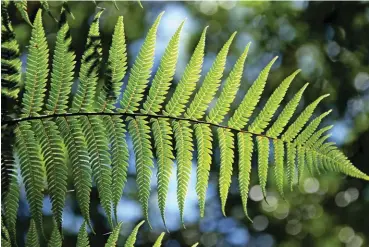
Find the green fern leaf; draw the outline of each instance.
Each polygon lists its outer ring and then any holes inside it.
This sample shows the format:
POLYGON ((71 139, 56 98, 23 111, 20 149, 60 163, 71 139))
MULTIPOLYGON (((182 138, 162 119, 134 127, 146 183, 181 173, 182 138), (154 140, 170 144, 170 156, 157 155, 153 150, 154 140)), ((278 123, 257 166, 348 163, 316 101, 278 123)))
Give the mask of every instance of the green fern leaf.
POLYGON ((1 3, 1 18, 2 22, 1 35, 1 94, 11 98, 17 99, 20 90, 19 86, 21 79, 21 62, 20 58, 19 46, 15 38, 15 34, 9 19, 8 4, 3 1, 1 3))
POLYGON ((67 181, 68 169, 65 162, 65 155, 63 151, 63 142, 61 137, 57 126, 55 122, 47 120, 37 120, 32 122, 32 127, 35 132, 36 138, 40 146, 43 155, 46 168, 47 181, 48 185, 48 191, 51 198, 53 215, 57 223, 58 227, 62 227, 62 216, 67 189, 67 181))
POLYGON ((294 180, 295 174, 295 169, 296 149, 295 145, 290 143, 286 143, 287 149, 286 154, 287 152, 287 177, 291 192, 293 189, 294 180))
POLYGON ((228 129, 218 128, 218 135, 220 150, 220 164, 219 185, 220 195, 223 215, 225 215, 225 207, 231 182, 232 176, 232 166, 234 159, 234 136, 232 132, 228 129))
POLYGON ((152 174, 153 160, 152 148, 151 146, 149 132, 150 134, 150 129, 147 120, 143 117, 138 117, 134 119, 131 119, 129 123, 128 128, 129 133, 132 138, 133 142, 133 148, 135 155, 136 161, 135 165, 136 165, 137 178, 136 179, 138 186, 138 197, 143 209, 146 220, 148 220, 148 205, 150 193, 150 182, 152 174))
POLYGON ((118 223, 114 228, 113 231, 110 235, 108 239, 106 245, 105 243, 105 247, 116 247, 117 245, 117 243, 119 236, 122 224, 122 222, 118 223))
POLYGON ((369 180, 369 176, 365 174, 359 170, 354 166, 353 165, 342 152, 335 147, 335 148, 326 154, 322 154, 318 152, 311 152, 314 156, 318 156, 320 159, 325 158, 330 164, 328 171, 331 171, 340 172, 347 175, 365 180, 369 180))
POLYGON ((112 39, 112 43, 109 52, 108 65, 106 74, 107 78, 105 82, 103 90, 101 92, 97 101, 97 110, 103 112, 106 110, 113 110, 120 94, 121 89, 123 84, 123 79, 126 73, 127 67, 127 59, 125 37, 124 29, 123 16, 120 16, 117 21, 114 31, 112 39))
POLYGON ((112 178, 112 187, 111 185, 113 207, 115 219, 117 219, 117 207, 122 195, 125 184, 127 180, 127 172, 129 163, 129 159, 128 146, 126 140, 126 132, 125 125, 122 119, 118 116, 104 116, 103 119, 104 124, 106 127, 106 134, 109 138, 109 142, 111 145, 111 160, 112 172, 111 170, 112 178))
POLYGON ((68 102, 69 96, 73 82, 74 77, 75 57, 75 53, 70 49, 72 40, 71 39, 69 27, 66 21, 66 14, 63 10, 59 23, 61 26, 57 34, 56 38, 56 42, 55 49, 53 57, 53 62, 51 76, 51 87, 48 100, 46 106, 47 110, 49 114, 59 114, 66 113, 68 106, 68 102))
POLYGON ((282 136, 281 139, 284 141, 289 142, 293 140, 303 127, 309 119, 313 113, 313 112, 321 100, 329 96, 329 94, 327 94, 320 97, 308 106, 306 108, 299 116, 294 123, 291 124, 291 125, 282 136))
POLYGON ((249 127, 248 130, 253 133, 258 134, 262 133, 265 129, 269 123, 272 117, 275 113, 280 104, 284 97, 292 81, 295 77, 300 71, 301 70, 297 70, 285 79, 280 85, 273 93, 269 99, 264 107, 254 121, 249 127))
POLYGON ((187 104, 193 92, 196 88, 196 84, 199 80, 203 62, 204 57, 204 53, 205 41, 207 28, 206 26, 202 33, 201 37, 189 62, 186 67, 182 77, 179 82, 175 89, 174 93, 168 102, 165 107, 164 115, 172 116, 177 117, 181 115, 184 111, 187 104))
POLYGON ((155 146, 157 160, 158 166, 158 171, 157 175, 158 179, 158 195, 159 207, 164 224, 166 227, 165 216, 165 211, 166 199, 169 185, 170 177, 172 173, 172 167, 174 158, 172 144, 172 138, 173 132, 168 119, 159 118, 161 119, 152 119, 152 128, 155 146))
POLYGON ((48 51, 47 43, 44 30, 42 23, 42 10, 40 9, 37 13, 32 31, 28 54, 27 59, 26 78, 25 83, 25 92, 23 96, 22 106, 22 112, 23 117, 33 116, 37 115, 42 110, 43 102, 45 95, 47 78, 49 70, 48 69, 48 51))
POLYGON ((162 232, 157 239, 154 244, 153 247, 161 247, 162 241, 164 237, 165 233, 163 232, 162 232))
POLYGON ((277 138, 280 134, 282 132, 294 113, 299 103, 303 93, 308 85, 308 83, 306 83, 295 95, 288 103, 283 110, 277 119, 267 132, 266 135, 272 138, 277 138))
POLYGON ((20 194, 19 185, 17 175, 15 170, 11 175, 9 187, 8 191, 2 201, 3 205, 3 212, 4 214, 3 218, 9 232, 10 238, 15 244, 16 240, 16 228, 17 214, 19 206, 19 202, 20 194))
POLYGON ((134 243, 136 242, 136 238, 138 231, 141 226, 145 221, 141 221, 133 230, 129 236, 125 244, 125 247, 134 247, 134 243))
POLYGON ((159 112, 165 99, 169 89, 172 80, 174 75, 178 57, 179 44, 180 34, 184 24, 184 21, 183 21, 171 39, 166 49, 162 58, 157 72, 153 80, 150 88, 149 93, 143 106, 142 113, 154 114, 159 112))
POLYGON ((82 215, 89 225, 91 229, 89 211, 90 199, 90 195, 92 184, 92 175, 91 167, 89 163, 89 156, 86 141, 84 136, 82 132, 82 128, 78 118, 74 117, 67 118, 57 118, 56 121, 68 152, 69 159, 72 165, 72 174, 74 186, 76 193, 77 201, 80 207, 82 215))
POLYGON ((49 247, 61 247, 62 245, 62 238, 57 226, 58 225, 54 225, 50 238, 48 244, 49 247))
POLYGON ((112 218, 111 204, 112 202, 112 192, 111 188, 112 182, 112 178, 110 164, 111 166, 111 161, 108 148, 109 143, 105 133, 104 125, 102 119, 98 116, 81 116, 80 119, 82 126, 82 130, 85 136, 92 169, 92 174, 96 182, 97 188, 101 202, 102 207, 106 214, 108 221, 111 227, 113 225, 112 218))
POLYGON ((228 54, 229 48, 236 34, 236 32, 231 35, 231 36, 227 42, 226 42, 221 50, 218 54, 212 66, 206 76, 199 90, 196 94, 185 115, 187 118, 194 119, 200 119, 203 117, 208 106, 213 99, 220 85, 222 75, 225 67, 227 54, 228 54))
POLYGON ((30 226, 26 236, 26 240, 25 245, 27 247, 38 247, 40 246, 39 242, 38 235, 36 227, 36 224, 34 220, 32 219, 31 218, 30 225, 30 226))
POLYGON ((261 72, 260 74, 249 89, 247 93, 239 106, 229 121, 228 124, 231 128, 242 129, 247 125, 248 121, 256 106, 259 101, 262 92, 263 92, 269 72, 272 66, 278 57, 275 57, 261 72))
POLYGON ((95 16, 89 30, 85 51, 82 57, 81 66, 79 74, 79 84, 78 89, 74 97, 72 105, 72 112, 90 112, 94 107, 94 100, 96 92, 96 88, 98 79, 98 74, 102 56, 101 51, 102 50, 99 29, 99 20, 102 13, 104 9, 100 9, 95 16))
POLYGON ((274 148, 274 160, 275 158, 274 174, 276 183, 276 187, 279 193, 283 198, 284 196, 284 149, 284 145, 282 141, 275 139, 273 140, 274 148))
POLYGON ((29 202, 31 214, 32 219, 35 221, 38 228, 43 233, 42 226, 42 213, 44 182, 44 170, 42 156, 39 149, 39 146, 36 140, 30 124, 25 122, 21 122, 15 130, 16 138, 16 147, 19 158, 20 167, 23 180, 25 186, 27 201, 29 202))
POLYGON ((297 154, 298 160, 297 164, 298 166, 298 182, 301 182, 304 175, 305 163, 305 150, 300 146, 298 146, 297 149, 297 154))
POLYGON ((77 238, 77 242, 76 246, 79 247, 88 247, 90 246, 89 241, 88 235, 86 227, 86 221, 84 221, 79 230, 77 238))
POLYGON ((149 31, 146 38, 136 59, 131 71, 127 86, 123 94, 123 97, 121 101, 121 107, 123 112, 127 112, 131 113, 135 112, 139 109, 139 105, 144 96, 143 94, 148 85, 148 80, 150 76, 154 60, 155 47, 156 41, 156 34, 159 23, 164 12, 162 12, 157 18, 152 26, 149 31))
POLYGON ((215 106, 210 111, 207 117, 207 121, 215 124, 219 124, 223 121, 224 117, 230 110, 230 106, 234 99, 240 86, 241 80, 243 73, 244 64, 248 53, 249 48, 251 43, 248 43, 244 51, 239 58, 234 66, 234 67, 230 73, 218 99, 217 100, 215 106))
POLYGON ((173 126, 175 141, 175 147, 177 155, 177 199, 179 207, 180 215, 182 224, 184 224, 183 216, 184 212, 184 207, 187 194, 188 186, 192 167, 192 163, 193 153, 192 155, 193 148, 192 131, 190 123, 187 121, 173 121, 173 126))
POLYGON ((199 201, 200 215, 202 217, 204 216, 205 208, 206 193, 208 185, 209 176, 210 168, 212 161, 212 134, 210 126, 205 124, 195 124, 195 134, 197 142, 198 157, 197 158, 197 173, 196 190, 198 197, 199 201))
POLYGON ((295 144, 305 144, 306 141, 313 135, 323 118, 328 115, 331 111, 332 110, 329 110, 313 120, 296 138, 294 141, 295 144))
POLYGON ((14 1, 14 3, 16 7, 20 13, 23 19, 31 26, 33 26, 29 18, 27 10, 27 0, 20 0, 18 1, 14 1))
POLYGON ((264 196, 265 198, 266 196, 266 186, 268 174, 268 168, 269 148, 269 139, 265 137, 257 136, 256 139, 257 139, 258 153, 258 169, 259 181, 262 192, 264 196))
POLYGON ((252 157, 253 147, 252 134, 239 132, 237 135, 238 146, 239 160, 238 164, 239 168, 239 183, 240 191, 243 207, 244 212, 247 218, 251 221, 248 215, 247 210, 247 204, 249 189, 250 180, 251 166, 251 161, 252 157))

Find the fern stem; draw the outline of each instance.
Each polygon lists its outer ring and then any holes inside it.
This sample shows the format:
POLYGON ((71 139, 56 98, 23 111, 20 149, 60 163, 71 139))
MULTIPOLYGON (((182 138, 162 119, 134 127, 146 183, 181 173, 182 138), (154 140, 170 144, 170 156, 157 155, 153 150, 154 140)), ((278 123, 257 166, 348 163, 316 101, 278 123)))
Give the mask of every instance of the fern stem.
POLYGON ((137 113, 119 112, 77 112, 75 113, 65 113, 59 114, 43 115, 33 116, 21 118, 16 118, 9 120, 1 122, 1 125, 12 125, 16 124, 20 122, 29 121, 52 118, 65 117, 89 116, 110 116, 133 117, 145 117, 158 119, 163 118, 161 119, 181 120, 190 122, 196 124, 206 124, 210 126, 226 129, 228 129, 237 133, 241 132, 242 133, 248 133, 253 135, 267 138, 271 140, 280 140, 280 139, 267 136, 262 134, 258 134, 245 130, 241 130, 223 125, 219 124, 211 123, 206 121, 200 120, 191 119, 184 117, 178 117, 156 114, 137 113))

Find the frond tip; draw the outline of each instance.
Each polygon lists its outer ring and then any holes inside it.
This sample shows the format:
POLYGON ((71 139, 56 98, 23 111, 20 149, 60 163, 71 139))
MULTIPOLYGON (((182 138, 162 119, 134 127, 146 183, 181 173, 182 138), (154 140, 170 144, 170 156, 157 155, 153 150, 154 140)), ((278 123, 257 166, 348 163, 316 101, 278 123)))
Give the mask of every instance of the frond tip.
MULTIPOLYGON (((267 64, 244 95, 239 95, 250 44, 246 46, 222 86, 222 78, 226 67, 228 54, 236 32, 231 35, 217 55, 209 71, 204 75, 202 83, 198 85, 204 60, 207 26, 204 30, 178 84, 173 83, 179 56, 180 36, 185 22, 182 22, 172 36, 151 82, 158 28, 163 12, 158 16, 148 32, 130 72, 127 85, 122 87, 127 68, 127 47, 125 38, 123 17, 118 17, 109 51, 103 51, 100 35, 99 22, 103 9, 99 8, 90 26, 84 51, 81 59, 76 90, 72 90, 77 64, 65 11, 61 14, 52 61, 52 70, 49 76, 49 51, 42 19, 42 11, 38 11, 33 25, 27 59, 24 93, 19 95, 21 80, 21 63, 18 45, 8 16, 2 11, 2 95, 13 101, 20 97, 20 118, 2 121, 2 129, 14 135, 15 143, 7 134, 2 143, 11 143, 2 150, 2 183, 7 188, 2 192, 4 219, 3 224, 4 245, 15 244, 17 215, 20 192, 18 180, 19 172, 23 180, 27 200, 30 207, 31 222, 25 246, 39 246, 38 237, 43 234, 42 210, 45 193, 51 198, 54 224, 49 242, 49 246, 62 246, 62 219, 68 182, 72 180, 79 209, 84 219, 77 238, 77 247, 86 247, 90 246, 87 230, 87 225, 93 233, 90 217, 90 200, 92 188, 96 185, 102 208, 113 231, 105 246, 116 246, 122 224, 117 222, 118 208, 127 178, 127 172, 130 160, 134 160, 136 169, 137 197, 141 205, 145 219, 150 227, 149 210, 154 163, 157 167, 157 194, 160 213, 166 228, 165 212, 170 181, 176 163, 177 199, 181 221, 184 226, 184 211, 194 163, 196 164, 196 189, 201 217, 205 212, 206 196, 211 172, 219 168, 219 194, 222 212, 225 216, 228 195, 233 177, 238 179, 243 211, 248 219, 247 205, 252 167, 254 161, 262 193, 265 198, 270 170, 275 178, 276 190, 284 197, 285 180, 292 191, 297 176, 300 182, 307 170, 312 174, 332 171, 367 180, 369 176, 357 169, 334 143, 327 141, 330 136, 328 132, 333 126, 319 127, 330 112, 315 112, 318 105, 327 95, 321 96, 298 112, 298 106, 307 87, 308 82, 290 99, 285 98, 292 82, 301 70, 295 71, 284 79, 268 98, 264 106, 260 104, 263 92, 277 56, 267 64), (235 109, 230 110, 237 95, 242 101, 235 109), (220 153, 220 164, 214 164, 218 159, 212 158, 215 153, 220 153), (107 65, 102 64, 102 54, 107 54, 107 65), (134 157, 129 156, 132 145, 134 157), (287 102, 279 113, 278 108, 287 102), (234 169, 235 161, 239 169, 234 169), (269 158, 274 160, 270 165, 269 158)), ((141 221, 133 230, 126 243, 126 247, 133 247, 141 221)), ((26 21, 26 1, 15 2, 26 21)), ((154 246, 159 247, 165 235, 161 233, 154 246)), ((7 9, 8 1, 3 1, 1 6, 7 9)), ((8 114, 7 118, 18 114, 14 111, 8 114)))

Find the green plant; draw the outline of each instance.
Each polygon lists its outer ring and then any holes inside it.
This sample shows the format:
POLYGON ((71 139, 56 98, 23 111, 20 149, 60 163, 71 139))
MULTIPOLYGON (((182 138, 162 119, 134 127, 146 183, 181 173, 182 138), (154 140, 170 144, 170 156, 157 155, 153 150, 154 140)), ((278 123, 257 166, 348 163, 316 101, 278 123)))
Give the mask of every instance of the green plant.
MULTIPOLYGON (((3 205, 4 219, 10 238, 15 239, 15 225, 19 199, 18 170, 13 155, 17 156, 31 211, 32 220, 27 240, 38 242, 38 232, 42 233, 42 203, 44 191, 50 195, 55 225, 52 235, 52 241, 59 245, 62 216, 67 189, 68 169, 69 164, 79 206, 85 222, 81 228, 79 246, 87 246, 85 229, 90 223, 89 209, 92 178, 96 183, 101 203, 113 232, 108 243, 114 246, 121 225, 115 223, 117 206, 122 194, 127 175, 128 159, 127 130, 132 139, 136 162, 138 197, 148 222, 148 202, 150 194, 150 179, 155 156, 158 168, 158 202, 164 224, 166 199, 173 161, 177 160, 178 201, 182 222, 194 150, 197 150, 197 179, 196 190, 199 198, 200 214, 204 215, 206 193, 215 138, 213 132, 217 134, 220 151, 219 193, 224 215, 237 150, 239 171, 238 176, 244 211, 247 216, 247 201, 252 153, 257 150, 259 182, 264 194, 268 179, 268 168, 273 169, 279 192, 283 195, 285 175, 291 190, 294 184, 296 169, 300 177, 305 173, 305 165, 310 173, 333 171, 368 180, 368 176, 359 171, 333 144, 325 141, 328 137, 325 133, 331 126, 318 129, 319 124, 329 111, 320 115, 307 124, 319 102, 328 95, 321 96, 311 104, 292 122, 292 117, 308 84, 304 85, 278 116, 275 122, 268 127, 298 70, 286 78, 274 92, 254 120, 250 121, 264 89, 270 69, 277 58, 273 59, 261 72, 246 94, 235 112, 230 114, 230 108, 240 86, 244 65, 250 44, 244 50, 227 79, 214 106, 206 112, 220 87, 228 51, 236 34, 235 32, 224 45, 196 93, 195 89, 200 77, 204 55, 206 27, 173 95, 168 98, 168 93, 177 64, 180 35, 184 22, 180 25, 168 45, 147 94, 155 52, 156 33, 162 14, 158 17, 149 31, 130 73, 129 79, 118 108, 117 103, 127 68, 126 63, 127 59, 124 32, 123 17, 119 17, 114 32, 105 76, 100 73, 102 52, 99 30, 99 19, 103 9, 97 13, 90 27, 78 77, 79 83, 77 92, 71 97, 71 87, 74 79, 75 53, 70 49, 71 38, 64 10, 61 15, 50 76, 50 90, 46 91, 49 75, 49 51, 42 22, 42 13, 40 9, 34 21, 29 47, 23 96, 20 100, 20 116, 3 121, 4 130, 15 133, 15 150, 9 144, 2 152, 2 175, 7 182, 3 205), (269 167, 270 141, 273 145, 274 165, 269 167), (99 89, 98 78, 104 78, 104 85, 99 89), (225 120, 227 113, 231 115, 229 121, 225 120), (71 106, 68 99, 72 98, 71 106)), ((6 13, 7 2, 3 2, 2 29, 2 83, 2 95, 18 100, 21 82, 19 50, 6 13)), ((24 18, 29 20, 22 4, 21 12, 24 18)), ((134 237, 128 239, 128 246, 133 246, 134 237)))

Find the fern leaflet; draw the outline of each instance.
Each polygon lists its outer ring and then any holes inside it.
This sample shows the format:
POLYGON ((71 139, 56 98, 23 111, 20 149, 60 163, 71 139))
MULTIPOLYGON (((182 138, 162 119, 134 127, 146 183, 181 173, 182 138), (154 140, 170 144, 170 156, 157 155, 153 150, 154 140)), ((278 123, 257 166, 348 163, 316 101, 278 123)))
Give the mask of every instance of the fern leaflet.
POLYGON ((134 242, 135 244, 137 234, 139 229, 144 222, 145 221, 142 221, 136 226, 135 227, 129 236, 125 244, 125 247, 134 247, 134 242))
POLYGON ((218 135, 220 150, 220 162, 219 185, 220 194, 222 210, 223 215, 225 215, 225 207, 230 186, 232 177, 232 173, 233 169, 232 166, 234 159, 234 135, 230 130, 226 129, 218 128, 218 135))
POLYGON ((150 138, 149 134, 150 130, 147 120, 143 117, 136 117, 138 118, 131 119, 128 126, 128 129, 133 141, 133 147, 135 155, 136 160, 136 164, 138 190, 138 194, 139 200, 142 206, 146 218, 148 221, 148 204, 150 193, 150 182, 152 174, 153 160, 153 155, 151 147, 150 138))
POLYGON ((180 116, 184 111, 185 107, 189 100, 191 95, 196 88, 196 84, 200 78, 200 74, 202 67, 204 56, 205 40, 206 36, 207 26, 203 31, 200 39, 190 60, 186 67, 182 77, 179 82, 172 96, 168 102, 165 107, 165 111, 163 111, 164 114, 170 116, 180 116))
POLYGON ((209 177, 210 168, 212 161, 212 134, 211 129, 208 125, 202 124, 195 124, 195 135, 197 142, 197 151, 198 149, 197 160, 198 165, 197 168, 197 175, 196 190, 199 200, 200 216, 203 217, 205 210, 206 191, 207 189, 209 177))

